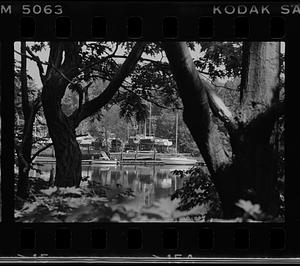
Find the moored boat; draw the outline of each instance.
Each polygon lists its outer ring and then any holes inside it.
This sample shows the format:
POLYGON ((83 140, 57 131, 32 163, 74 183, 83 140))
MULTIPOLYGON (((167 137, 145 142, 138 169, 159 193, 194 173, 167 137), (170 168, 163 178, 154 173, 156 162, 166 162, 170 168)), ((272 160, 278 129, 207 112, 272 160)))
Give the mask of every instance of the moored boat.
POLYGON ((111 159, 107 160, 103 159, 94 159, 93 161, 92 159, 92 164, 103 165, 117 165, 118 163, 119 162, 115 159, 116 160, 111 159))
POLYGON ((99 158, 93 158, 92 160, 92 164, 103 165, 116 165, 118 164, 118 160, 116 159, 112 159, 108 156, 106 152, 102 151, 101 151, 99 155, 99 158))
POLYGON ((175 156, 177 157, 161 158, 161 160, 162 160, 164 164, 171 165, 193 165, 197 163, 197 160, 196 160, 192 158, 181 157, 175 156))

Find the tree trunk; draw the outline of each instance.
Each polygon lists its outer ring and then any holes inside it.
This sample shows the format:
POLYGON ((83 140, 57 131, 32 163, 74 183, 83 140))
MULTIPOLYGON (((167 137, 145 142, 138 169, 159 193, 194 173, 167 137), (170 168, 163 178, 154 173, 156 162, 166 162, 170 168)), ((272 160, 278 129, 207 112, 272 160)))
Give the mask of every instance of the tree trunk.
POLYGON ((42 101, 50 137, 51 137, 55 151, 56 163, 56 168, 55 185, 60 187, 79 186, 81 179, 81 153, 79 145, 76 140, 75 130, 81 121, 95 113, 108 103, 122 84, 124 80, 129 74, 136 64, 142 54, 145 44, 139 41, 133 48, 131 52, 113 79, 107 87, 98 97, 86 102, 77 109, 73 114, 68 117, 64 114, 61 108, 61 101, 65 93, 67 87, 72 81, 72 79, 78 75, 78 70, 80 63, 79 47, 77 43, 50 42, 50 51, 49 62, 51 63, 47 70, 42 93, 42 101))
POLYGON ((61 108, 61 101, 65 93, 67 86, 78 73, 78 69, 80 65, 79 47, 77 43, 71 42, 50 42, 50 51, 49 62, 51 63, 47 70, 42 93, 42 101, 46 120, 50 136, 54 145, 56 160, 56 168, 55 185, 61 187, 79 186, 82 177, 81 166, 81 151, 78 143, 76 139, 75 130, 80 122, 98 111, 109 102, 121 85, 124 80, 135 66, 141 55, 145 44, 139 41, 134 47, 129 55, 113 79, 108 86, 100 95, 93 99, 84 103, 68 117, 63 112, 61 108), (63 52, 65 53, 63 61, 63 52))
POLYGON ((16 195, 21 198, 23 199, 27 199, 29 194, 29 185, 28 181, 29 177, 30 166, 32 146, 32 136, 34 117, 33 112, 32 110, 28 121, 27 118, 24 127, 23 139, 18 155, 18 176, 17 191, 16 195))
POLYGON ((241 95, 240 118, 242 126, 239 144, 234 150, 236 158, 236 163, 239 169, 239 175, 242 179, 241 190, 247 190, 249 196, 252 201, 259 203, 262 209, 269 214, 277 215, 279 206, 279 195, 277 189, 276 160, 273 148, 270 141, 271 135, 274 128, 277 117, 267 115, 272 109, 278 101, 278 97, 276 97, 276 93, 279 83, 280 66, 279 64, 280 46, 279 42, 251 42, 246 55, 248 59, 248 66, 243 73, 244 79, 248 81, 242 86, 243 94, 241 95))
POLYGON ((80 66, 79 49, 78 44, 74 42, 50 42, 50 52, 49 59, 50 65, 48 66, 46 75, 44 79, 42 94, 41 96, 43 109, 49 132, 54 148, 56 160, 56 172, 54 184, 59 187, 66 187, 79 186, 81 179, 81 151, 77 142, 73 120, 67 117, 63 112, 61 108, 61 101, 68 85, 77 74, 80 66))
MULTIPOLYGON (((44 112, 47 122, 49 130, 49 134, 52 140, 55 152, 56 162, 56 168, 55 185, 59 187, 66 187, 79 186, 81 179, 81 151, 78 143, 76 139, 75 129, 72 124, 67 117, 57 105, 55 111, 46 99, 50 99, 44 93, 44 103, 43 101, 44 112)), ((43 92, 47 92, 45 88, 43 92)))
POLYGON ((81 151, 78 143, 76 139, 75 129, 72 120, 67 117, 62 111, 60 102, 57 101, 57 94, 55 93, 58 88, 56 88, 62 84, 53 76, 51 81, 44 85, 42 95, 42 100, 44 112, 48 127, 50 136, 52 140, 55 152, 56 162, 56 168, 55 185, 59 187, 66 187, 79 186, 81 179, 81 151))
POLYGON ((55 128, 52 132, 52 138, 56 144, 54 146, 56 158, 56 172, 55 185, 59 187, 70 187, 74 186, 79 187, 81 180, 81 174, 82 170, 81 163, 81 151, 78 143, 76 139, 75 130, 70 127, 65 122, 57 121, 55 128), (59 131, 62 129, 67 129, 66 131, 59 131))
POLYGON ((227 109, 222 109, 222 105, 217 106, 218 101, 213 101, 214 96, 205 81, 201 79, 195 67, 186 43, 163 43, 184 107, 183 117, 202 155, 209 170, 214 184, 221 200, 224 217, 232 217, 237 215, 236 202, 240 199, 249 199, 256 203, 259 203, 265 212, 276 215, 278 208, 278 204, 275 186, 276 182, 272 150, 270 146, 270 136, 276 120, 277 108, 270 108, 273 101, 273 93, 278 83, 279 65, 279 49, 277 43, 249 43, 248 66, 244 71, 243 82, 246 86, 242 88, 241 99, 240 125, 236 125, 227 109), (222 142, 218 130, 211 118, 211 110, 224 122, 229 134, 233 153, 231 159, 222 142))
POLYGON ((21 42, 21 54, 22 52, 21 61, 21 89, 22 105, 22 109, 24 117, 24 125, 22 135, 22 143, 17 147, 18 161, 18 173, 17 192, 16 194, 19 198, 24 199, 28 198, 29 192, 29 183, 28 183, 31 159, 32 144, 33 136, 32 138, 33 128, 33 124, 35 119, 35 115, 37 110, 35 105, 29 102, 28 88, 27 83, 27 76, 26 52, 26 46, 25 42, 21 42))

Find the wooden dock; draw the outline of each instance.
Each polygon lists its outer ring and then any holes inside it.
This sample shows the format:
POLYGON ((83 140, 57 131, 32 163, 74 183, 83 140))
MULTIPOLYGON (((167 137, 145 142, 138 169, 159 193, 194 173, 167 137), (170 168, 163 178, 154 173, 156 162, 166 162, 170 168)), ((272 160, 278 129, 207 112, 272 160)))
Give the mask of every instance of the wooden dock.
POLYGON ((118 164, 123 165, 164 165, 163 161, 159 160, 123 160, 118 162, 120 163, 118 164))
MULTIPOLYGON (((132 152, 124 153, 126 152, 114 153, 110 153, 110 159, 119 161, 114 165, 165 165, 164 160, 163 162, 162 158, 166 158, 174 156, 173 154, 162 153, 152 152, 153 151, 147 152, 142 152, 132 152)), ((34 161, 34 163, 56 164, 56 160, 55 157, 49 156, 38 156, 34 161)), ((96 162, 97 160, 87 158, 84 160, 82 160, 82 165, 103 165, 110 166, 110 164, 108 164, 96 162)))

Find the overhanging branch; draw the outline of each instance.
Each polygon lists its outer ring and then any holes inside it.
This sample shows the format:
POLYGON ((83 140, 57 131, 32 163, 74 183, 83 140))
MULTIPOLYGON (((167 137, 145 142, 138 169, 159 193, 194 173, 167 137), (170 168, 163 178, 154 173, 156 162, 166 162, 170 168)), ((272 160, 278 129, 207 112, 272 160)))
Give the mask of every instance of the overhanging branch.
POLYGON ((238 126, 234 119, 232 114, 228 107, 227 108, 225 104, 223 101, 217 94, 210 83, 206 81, 199 75, 200 78, 207 93, 209 105, 211 110, 213 114, 223 122, 229 134, 230 134, 235 130, 239 127, 238 126))
POLYGON ((43 147, 33 154, 33 155, 30 160, 30 162, 34 162, 33 161, 39 154, 53 145, 53 143, 49 143, 43 147))
MULTIPOLYGON (((163 109, 174 110, 174 108, 171 108, 165 106, 154 100, 143 96, 135 92, 134 90, 130 89, 130 88, 132 85, 133 84, 127 81, 123 81, 129 86, 123 85, 122 85, 119 87, 125 90, 134 94, 142 99, 159 107, 163 109)), ((104 80, 111 81, 112 81, 113 78, 107 76, 107 74, 103 75, 97 74, 98 75, 94 74, 93 73, 92 77, 96 77, 104 80)), ((175 109, 179 110, 183 110, 183 108, 179 107, 180 108, 175 108, 175 109)))
POLYGON ((88 102, 82 105, 81 111, 76 110, 70 117, 74 122, 76 126, 83 120, 91 115, 95 113, 102 107, 109 102, 115 93, 120 87, 125 79, 130 73, 138 61, 142 53, 145 46, 145 42, 137 42, 133 48, 131 52, 121 67, 117 72, 113 79, 107 87, 99 96, 88 102))
POLYGON ((30 54, 31 58, 35 61, 39 70, 39 74, 42 84, 44 84, 44 79, 45 79, 43 67, 43 63, 38 56, 34 54, 28 46, 26 47, 26 51, 30 54))
POLYGON ((25 42, 21 42, 21 75, 20 79, 21 83, 21 93, 22 105, 22 109, 24 117, 25 122, 26 121, 30 115, 31 109, 31 108, 28 97, 28 93, 27 76, 27 69, 26 71, 27 66, 26 51, 26 46, 25 42))

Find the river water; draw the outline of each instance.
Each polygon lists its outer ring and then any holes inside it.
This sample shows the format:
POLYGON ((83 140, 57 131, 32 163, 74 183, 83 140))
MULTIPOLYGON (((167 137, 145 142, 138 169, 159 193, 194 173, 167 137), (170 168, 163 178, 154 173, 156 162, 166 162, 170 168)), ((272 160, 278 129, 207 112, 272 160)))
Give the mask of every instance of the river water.
MULTIPOLYGON (((160 216, 159 221, 174 221, 174 214, 178 205, 176 201, 171 201, 170 196, 174 191, 183 185, 183 180, 176 176, 171 172, 174 170, 186 170, 192 167, 190 166, 169 166, 153 165, 149 166, 139 165, 123 165, 121 166, 82 166, 82 173, 83 179, 87 179, 101 185, 113 188, 117 187, 121 187, 124 189, 131 189, 133 196, 120 201, 110 201, 108 204, 112 207, 117 208, 121 208, 128 213, 133 212, 139 215, 132 215, 136 219, 132 221, 141 221, 148 220, 150 214, 156 219, 158 214, 160 216)), ((45 180, 48 180, 50 176, 50 171, 55 171, 55 164, 45 164, 39 167, 42 173, 33 172, 33 176, 39 177, 45 180)), ((119 217, 114 217, 115 221, 118 221, 119 217)))

